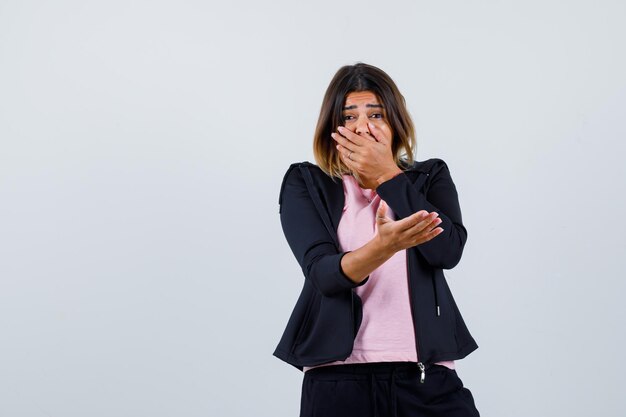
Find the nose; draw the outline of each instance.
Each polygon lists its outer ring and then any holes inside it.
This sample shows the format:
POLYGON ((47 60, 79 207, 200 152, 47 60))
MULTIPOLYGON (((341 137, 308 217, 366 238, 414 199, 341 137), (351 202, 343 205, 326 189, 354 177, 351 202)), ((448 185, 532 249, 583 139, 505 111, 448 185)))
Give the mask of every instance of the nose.
POLYGON ((355 132, 359 135, 363 135, 371 133, 370 132, 368 126, 368 122, 367 118, 360 118, 357 120, 355 132))

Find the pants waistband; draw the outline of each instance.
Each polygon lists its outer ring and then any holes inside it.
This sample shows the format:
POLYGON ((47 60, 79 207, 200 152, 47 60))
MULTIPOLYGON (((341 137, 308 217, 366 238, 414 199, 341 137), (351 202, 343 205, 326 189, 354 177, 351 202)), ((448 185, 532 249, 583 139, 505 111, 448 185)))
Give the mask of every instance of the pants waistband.
POLYGON ((383 377, 395 374, 399 375, 420 372, 416 362, 370 362, 366 363, 340 364, 317 367, 309 370, 305 373, 318 379, 322 379, 325 377, 331 378, 352 377, 374 375, 383 377))

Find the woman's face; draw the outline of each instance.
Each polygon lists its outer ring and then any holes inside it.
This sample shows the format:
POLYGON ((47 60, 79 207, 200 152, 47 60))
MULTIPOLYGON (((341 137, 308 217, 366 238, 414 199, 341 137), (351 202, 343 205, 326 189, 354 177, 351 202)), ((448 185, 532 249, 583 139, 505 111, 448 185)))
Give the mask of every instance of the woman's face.
POLYGON ((366 136, 372 134, 367 124, 370 122, 380 129, 384 137, 391 142, 393 137, 393 132, 387 120, 387 114, 382 104, 374 93, 370 91, 362 91, 360 92, 352 92, 347 95, 342 112, 342 119, 345 127, 355 133, 366 136))

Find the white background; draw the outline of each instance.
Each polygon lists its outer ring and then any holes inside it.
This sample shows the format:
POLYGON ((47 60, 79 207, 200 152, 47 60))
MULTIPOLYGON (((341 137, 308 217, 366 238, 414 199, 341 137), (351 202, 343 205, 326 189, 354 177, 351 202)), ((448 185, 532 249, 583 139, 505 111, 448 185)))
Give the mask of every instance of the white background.
POLYGON ((462 262, 446 274, 466 322, 481 348, 457 364, 459 375, 473 393, 482 416, 623 416, 623 385, 625 241, 624 158, 626 91, 626 7, 622 1, 320 1, 305 3, 290 1, 14 1, 0 0, 0 417, 297 416, 302 373, 272 356, 304 279, 281 231, 278 214, 278 191, 289 163, 312 159, 312 136, 324 91, 338 67, 360 61, 381 67, 397 82, 417 125, 419 160, 438 157, 447 161, 458 190, 468 239, 462 262))

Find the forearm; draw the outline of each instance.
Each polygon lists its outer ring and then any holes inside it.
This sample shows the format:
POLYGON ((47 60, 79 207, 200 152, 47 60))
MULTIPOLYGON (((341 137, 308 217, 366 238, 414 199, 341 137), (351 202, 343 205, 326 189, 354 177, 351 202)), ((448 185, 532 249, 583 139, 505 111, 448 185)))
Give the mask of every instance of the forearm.
POLYGON ((377 237, 374 238, 361 247, 344 255, 341 260, 341 267, 345 275, 351 280, 356 283, 360 283, 366 279, 370 274, 373 271, 393 256, 394 252, 388 248, 385 248, 377 237))

